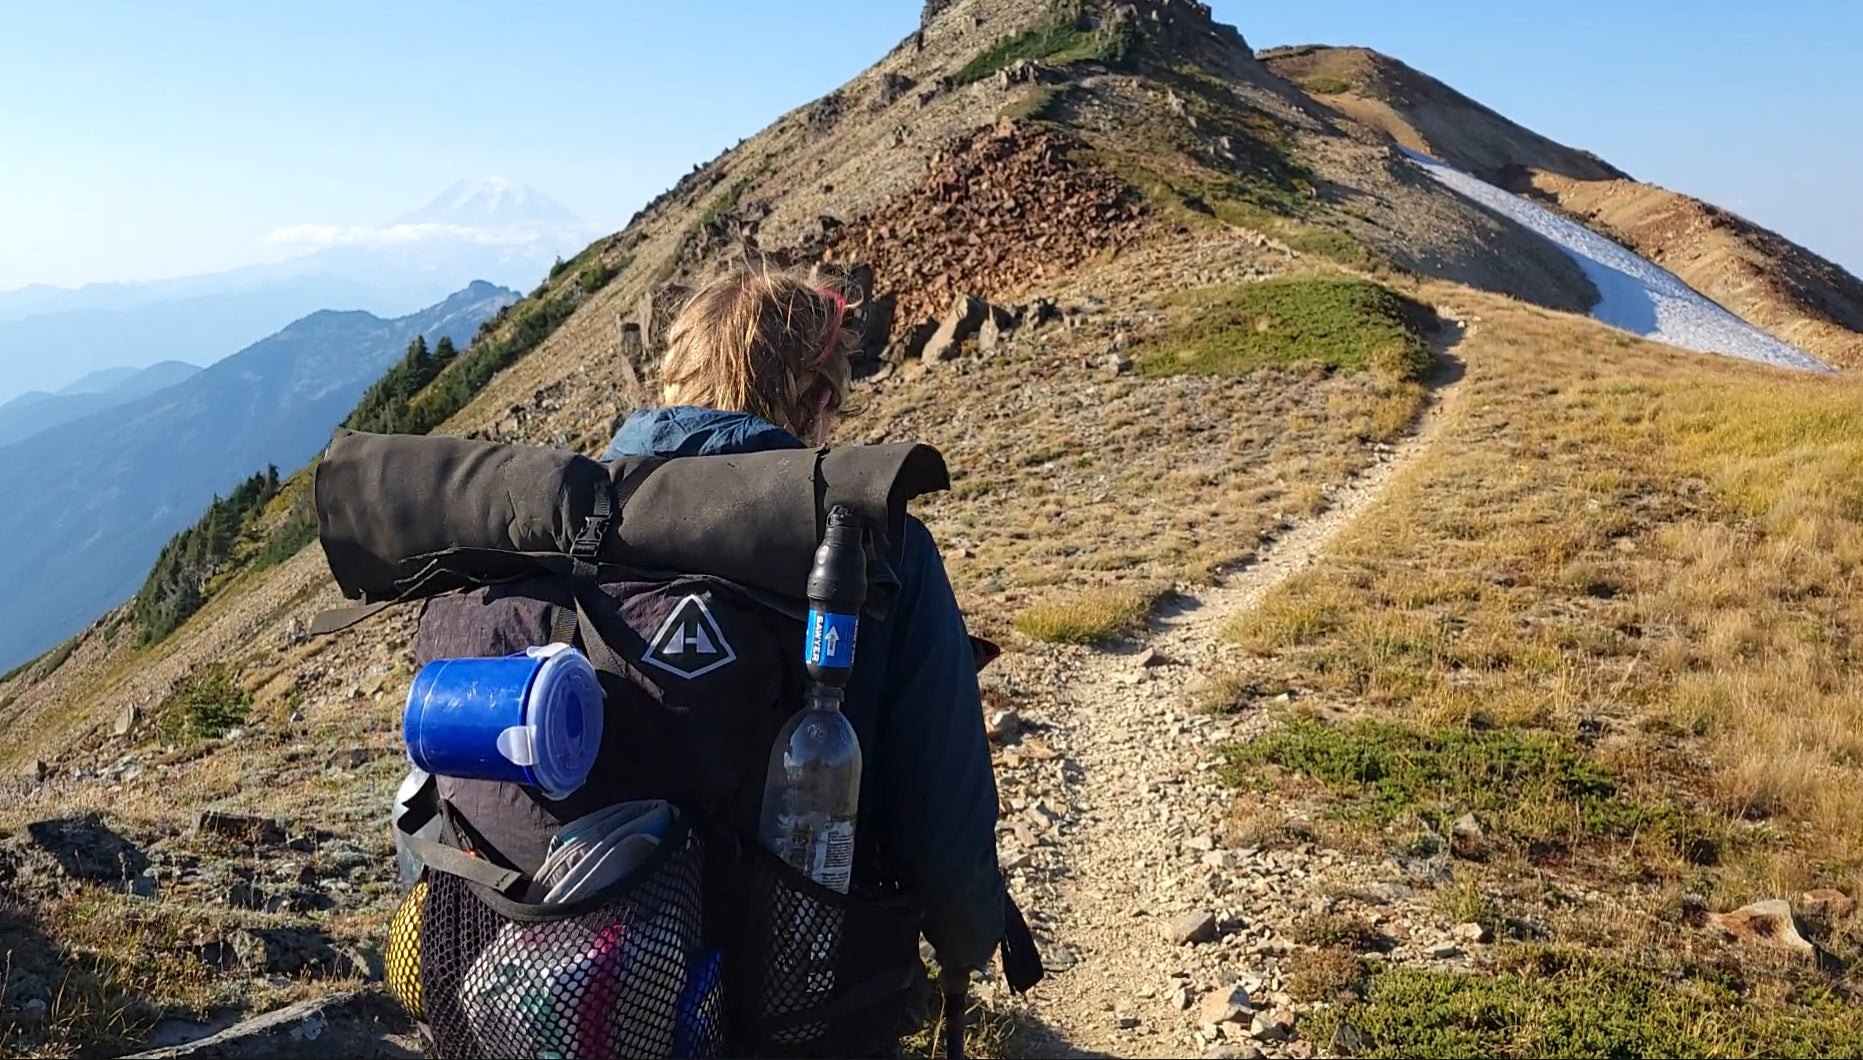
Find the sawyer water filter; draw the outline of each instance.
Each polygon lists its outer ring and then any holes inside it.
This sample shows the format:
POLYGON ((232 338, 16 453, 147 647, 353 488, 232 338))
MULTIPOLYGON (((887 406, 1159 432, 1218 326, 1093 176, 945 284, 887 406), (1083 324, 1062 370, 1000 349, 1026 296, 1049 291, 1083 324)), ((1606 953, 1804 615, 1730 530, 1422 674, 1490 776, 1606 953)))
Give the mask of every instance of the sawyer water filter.
POLYGON ((850 886, 862 758, 857 736, 840 708, 853 663, 859 611, 866 597, 866 573, 862 526, 856 516, 843 506, 832 509, 806 586, 810 605, 803 654, 810 681, 805 706, 781 730, 772 748, 762 805, 761 842, 785 861, 823 886, 845 894, 850 886))

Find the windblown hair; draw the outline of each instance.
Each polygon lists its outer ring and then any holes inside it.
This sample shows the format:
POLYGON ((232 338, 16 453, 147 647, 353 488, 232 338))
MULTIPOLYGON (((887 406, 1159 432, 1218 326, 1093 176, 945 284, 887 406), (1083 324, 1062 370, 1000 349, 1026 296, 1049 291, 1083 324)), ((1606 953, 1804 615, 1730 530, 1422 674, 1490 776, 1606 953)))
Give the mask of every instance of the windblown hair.
POLYGON ((786 429, 809 444, 825 444, 827 419, 844 405, 850 385, 850 349, 857 339, 845 325, 844 304, 833 287, 816 288, 796 273, 760 268, 737 268, 708 282, 689 299, 669 328, 661 374, 663 400, 668 405, 693 405, 753 414, 786 429))

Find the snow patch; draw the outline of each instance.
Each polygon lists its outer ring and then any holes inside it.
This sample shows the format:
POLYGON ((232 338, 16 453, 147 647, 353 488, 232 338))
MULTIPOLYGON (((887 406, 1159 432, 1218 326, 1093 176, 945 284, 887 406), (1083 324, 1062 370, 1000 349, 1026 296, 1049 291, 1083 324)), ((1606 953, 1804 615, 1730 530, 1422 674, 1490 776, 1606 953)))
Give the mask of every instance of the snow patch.
POLYGON ((1600 301, 1591 309, 1594 319, 1640 336, 1698 352, 1718 354, 1803 370, 1833 372, 1831 366, 1799 349, 1777 339, 1700 294, 1674 274, 1580 224, 1532 202, 1419 153, 1398 148, 1443 185, 1547 238, 1568 254, 1600 292, 1600 301))

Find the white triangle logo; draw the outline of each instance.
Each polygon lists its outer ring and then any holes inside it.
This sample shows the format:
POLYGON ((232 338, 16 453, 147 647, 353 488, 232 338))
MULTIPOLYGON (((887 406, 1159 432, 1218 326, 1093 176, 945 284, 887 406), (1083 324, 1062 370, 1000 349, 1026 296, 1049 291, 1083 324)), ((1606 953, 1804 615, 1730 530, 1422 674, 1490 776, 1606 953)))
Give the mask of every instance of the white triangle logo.
POLYGON ((688 595, 679 602, 650 641, 642 661, 684 678, 695 678, 736 661, 735 653, 703 598, 698 595, 688 595))

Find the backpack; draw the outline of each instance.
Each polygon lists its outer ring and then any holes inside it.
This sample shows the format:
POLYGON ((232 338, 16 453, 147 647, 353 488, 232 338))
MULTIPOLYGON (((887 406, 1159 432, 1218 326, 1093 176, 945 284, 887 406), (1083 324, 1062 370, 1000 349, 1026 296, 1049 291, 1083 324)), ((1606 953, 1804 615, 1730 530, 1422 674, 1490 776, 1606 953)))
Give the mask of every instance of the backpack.
MULTIPOLYGON (((391 922, 387 982, 442 1056, 881 1056, 921 1025, 930 988, 918 947, 923 905, 891 863, 880 828, 857 829, 853 884, 845 896, 818 885, 754 841, 772 741, 803 700, 804 583, 827 511, 838 504, 857 513, 865 529, 869 617, 883 617, 896 587, 906 503, 949 484, 941 456, 920 444, 781 451, 727 457, 631 458, 606 466, 570 452, 430 436, 381 436, 343 430, 318 465, 314 487, 321 543, 339 587, 366 606, 320 616, 315 633, 341 628, 393 603, 422 601, 415 647, 417 664, 570 643, 594 663, 603 692, 603 739, 588 783, 559 802, 523 785, 430 776, 394 825, 423 866, 391 922), (601 892, 566 903, 540 904, 531 882, 565 824, 603 809, 658 801, 674 807, 673 820, 645 860, 601 892)), ((1026 926, 1011 902, 1002 960, 1012 987, 1023 992, 1042 976, 1026 926)), ((862 819, 886 770, 869 749, 863 769, 862 819)), ((979 667, 995 655, 993 646, 972 638, 979 667)))

